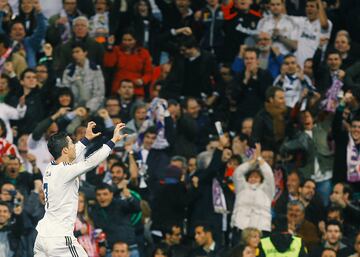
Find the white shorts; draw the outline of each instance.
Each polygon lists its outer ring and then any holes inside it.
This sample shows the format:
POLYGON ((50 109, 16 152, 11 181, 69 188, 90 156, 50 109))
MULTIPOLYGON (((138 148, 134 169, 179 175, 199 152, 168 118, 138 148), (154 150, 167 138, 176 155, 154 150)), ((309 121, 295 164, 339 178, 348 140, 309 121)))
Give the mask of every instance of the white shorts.
POLYGON ((43 237, 38 235, 35 242, 34 249, 34 257, 88 257, 88 256, 82 246, 78 243, 77 239, 73 236, 51 237, 43 237))

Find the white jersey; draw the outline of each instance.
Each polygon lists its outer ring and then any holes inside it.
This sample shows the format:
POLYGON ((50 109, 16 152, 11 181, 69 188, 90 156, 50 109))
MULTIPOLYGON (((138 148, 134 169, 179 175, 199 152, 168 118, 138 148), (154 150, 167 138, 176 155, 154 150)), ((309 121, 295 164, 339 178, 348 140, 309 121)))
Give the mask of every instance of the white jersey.
MULTIPOLYGON (((289 16, 284 14, 283 16, 282 14, 280 20, 275 20, 273 15, 270 15, 261 19, 258 24, 257 28, 259 32, 266 32, 270 34, 272 37, 274 29, 278 29, 280 32, 280 34, 286 38, 293 40, 297 40, 298 32, 298 27, 294 20, 289 16)), ((285 55, 289 53, 291 51, 282 43, 274 40, 273 45, 279 48, 280 52, 280 53, 285 55)))
POLYGON ((320 20, 318 19, 312 22, 306 17, 297 17, 293 16, 293 18, 299 26, 298 37, 298 43, 297 47, 296 56, 298 64, 302 67, 306 59, 312 58, 316 50, 319 45, 320 39, 321 37, 325 37, 330 38, 332 27, 332 23, 328 19, 328 29, 326 30, 322 29, 320 24, 320 20))
MULTIPOLYGON (((97 151, 85 159, 81 160, 76 159, 74 163, 64 163, 64 162, 57 164, 53 162, 47 166, 43 180, 43 186, 45 197, 45 214, 42 220, 40 220, 36 228, 38 232, 39 236, 46 237, 69 236, 73 236, 74 226, 76 220, 78 205, 79 176, 95 167, 108 157, 114 144, 110 141, 110 143, 105 144, 97 151)), ((82 153, 87 146, 83 143, 87 140, 82 140, 75 144, 76 150, 76 158, 82 159, 83 154, 82 153)))

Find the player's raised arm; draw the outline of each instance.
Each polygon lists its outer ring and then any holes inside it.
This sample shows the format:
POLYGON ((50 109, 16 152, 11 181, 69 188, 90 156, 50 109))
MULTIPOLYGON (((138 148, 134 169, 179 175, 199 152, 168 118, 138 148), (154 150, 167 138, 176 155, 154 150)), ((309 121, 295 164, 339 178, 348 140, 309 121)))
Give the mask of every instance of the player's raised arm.
POLYGON ((98 165, 107 158, 115 144, 120 141, 128 135, 126 134, 121 136, 120 132, 125 126, 124 122, 116 125, 112 139, 105 144, 98 150, 84 160, 80 162, 73 164, 64 166, 64 174, 63 178, 65 182, 74 179, 78 176, 92 169, 98 165))
POLYGON ((93 121, 89 121, 91 122, 88 122, 85 134, 85 137, 83 138, 75 144, 76 156, 76 158, 74 162, 77 162, 82 161, 84 156, 85 156, 84 151, 86 147, 90 142, 91 140, 100 135, 101 135, 101 132, 95 133, 94 134, 93 130, 96 126, 96 123, 93 121))

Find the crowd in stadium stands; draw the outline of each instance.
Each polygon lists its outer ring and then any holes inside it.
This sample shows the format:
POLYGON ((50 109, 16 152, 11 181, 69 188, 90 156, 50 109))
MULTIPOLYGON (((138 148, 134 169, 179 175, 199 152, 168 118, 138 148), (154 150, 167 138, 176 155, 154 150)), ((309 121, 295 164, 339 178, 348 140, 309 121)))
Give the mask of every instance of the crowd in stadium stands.
POLYGON ((94 120, 100 136, 92 141, 84 156, 88 156, 112 136, 113 127, 120 122, 126 123, 126 139, 117 144, 106 161, 79 178, 80 192, 74 235, 90 257, 277 257, 360 257, 360 0, 211 0, 0 0, 0 257, 32 257, 37 223, 43 216, 46 195, 42 186, 42 175, 53 158, 47 148, 47 139, 59 131, 67 132, 75 142, 84 137, 87 123, 94 120))

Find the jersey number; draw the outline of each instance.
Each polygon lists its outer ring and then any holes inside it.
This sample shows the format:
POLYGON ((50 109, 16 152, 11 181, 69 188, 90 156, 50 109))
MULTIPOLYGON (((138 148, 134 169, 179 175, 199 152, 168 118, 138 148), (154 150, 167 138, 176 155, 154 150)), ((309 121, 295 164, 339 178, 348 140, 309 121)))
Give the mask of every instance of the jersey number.
POLYGON ((45 202, 46 208, 49 208, 48 197, 48 183, 44 183, 43 188, 45 196, 45 202))

